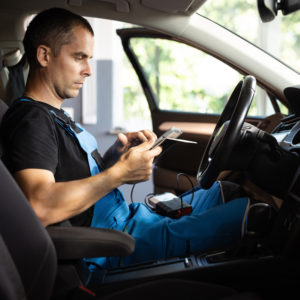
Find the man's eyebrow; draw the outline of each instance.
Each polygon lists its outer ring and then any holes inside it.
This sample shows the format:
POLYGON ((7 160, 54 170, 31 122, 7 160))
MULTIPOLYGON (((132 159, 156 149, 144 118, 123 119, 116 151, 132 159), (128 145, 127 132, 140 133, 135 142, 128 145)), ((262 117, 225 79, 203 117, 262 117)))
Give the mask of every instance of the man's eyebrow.
POLYGON ((89 56, 89 55, 83 52, 79 51, 80 52, 76 52, 72 55, 75 56, 81 56, 85 58, 91 58, 94 56, 89 56))

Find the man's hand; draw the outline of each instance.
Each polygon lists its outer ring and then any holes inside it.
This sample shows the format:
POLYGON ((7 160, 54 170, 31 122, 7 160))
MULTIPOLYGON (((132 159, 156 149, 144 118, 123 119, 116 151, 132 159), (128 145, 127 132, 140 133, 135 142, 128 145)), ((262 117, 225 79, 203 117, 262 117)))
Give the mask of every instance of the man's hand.
POLYGON ((156 136, 152 131, 146 130, 141 130, 143 131, 135 132, 123 133, 119 133, 116 141, 107 151, 104 155, 104 159, 105 165, 106 168, 110 167, 116 163, 119 159, 121 155, 128 151, 130 148, 138 145, 144 142, 149 141, 155 141, 157 137, 156 136))
POLYGON ((131 147, 121 156, 119 160, 114 167, 117 171, 119 175, 120 184, 129 183, 134 183, 149 180, 151 176, 154 157, 160 154, 163 149, 159 146, 151 150, 149 150, 154 143, 156 137, 152 135, 148 140, 141 143, 140 145, 131 147))

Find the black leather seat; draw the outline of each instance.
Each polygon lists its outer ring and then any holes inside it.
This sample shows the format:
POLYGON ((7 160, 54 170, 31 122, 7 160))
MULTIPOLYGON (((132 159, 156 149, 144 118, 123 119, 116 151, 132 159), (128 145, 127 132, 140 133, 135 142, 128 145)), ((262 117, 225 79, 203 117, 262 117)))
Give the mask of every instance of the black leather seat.
POLYGON ((19 276, 26 295, 28 299, 49 299, 51 295, 57 268, 57 260, 54 246, 44 227, 43 227, 13 179, 1 161, 0 162, 1 194, 0 209, 0 233, 3 240, 0 252, 2 256, 6 248, 12 260, 5 273, 1 275, 0 282, 6 282, 5 286, 1 286, 0 299, 19 299, 10 297, 18 295, 22 292, 22 288, 19 284, 15 286, 8 285, 8 280, 15 281, 14 277, 19 276))
POLYGON ((3 117, 3 116, 8 108, 8 106, 5 102, 0 99, 0 123, 1 125, 1 121, 3 117))
MULTIPOLYGON (((0 127, 1 125, 1 124, 3 116, 7 110, 8 109, 8 105, 1 99, 0 100, 0 127)), ((3 152, 1 141, 0 142, 0 158, 2 155, 2 150, 3 152)))

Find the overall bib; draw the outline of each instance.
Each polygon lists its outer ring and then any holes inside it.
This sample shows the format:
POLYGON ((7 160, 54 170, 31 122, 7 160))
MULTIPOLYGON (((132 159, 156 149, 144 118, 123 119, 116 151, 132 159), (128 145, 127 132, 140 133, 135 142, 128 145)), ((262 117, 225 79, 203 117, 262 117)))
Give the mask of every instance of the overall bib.
MULTIPOLYGON (((125 257, 102 257, 85 260, 91 262, 90 269, 94 270, 95 264, 103 268, 114 268, 147 261, 183 255, 191 253, 225 246, 240 240, 244 233, 246 217, 249 204, 249 198, 240 198, 224 203, 219 182, 215 182, 211 188, 207 190, 202 189, 198 186, 192 190, 182 195, 183 200, 192 205, 193 209, 191 214, 175 219, 159 215, 154 212, 144 204, 138 202, 128 205, 119 189, 115 189, 95 203, 91 227, 108 228, 126 232, 133 236, 136 242, 136 247, 134 253, 125 257)), ((76 131, 56 115, 54 111, 50 111, 57 123, 65 129, 68 134, 77 139, 82 149, 86 152, 90 169, 91 175, 95 175, 103 171, 97 150, 97 142, 94 137, 78 124, 76 131)), ((27 99, 21 99, 21 101, 32 101, 27 99)))

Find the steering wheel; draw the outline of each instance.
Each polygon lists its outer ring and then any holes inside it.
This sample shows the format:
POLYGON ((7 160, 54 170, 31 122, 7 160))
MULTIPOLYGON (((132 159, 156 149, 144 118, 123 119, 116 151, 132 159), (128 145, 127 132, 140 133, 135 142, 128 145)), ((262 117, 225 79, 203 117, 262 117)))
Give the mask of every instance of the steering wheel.
POLYGON ((237 143, 240 137, 243 124, 255 93, 256 84, 256 80, 253 76, 249 75, 244 77, 244 79, 239 82, 233 91, 218 121, 211 137, 210 138, 199 166, 197 174, 197 180, 200 186, 205 189, 210 188, 222 170, 225 170, 228 164, 228 160, 234 147, 237 143))

